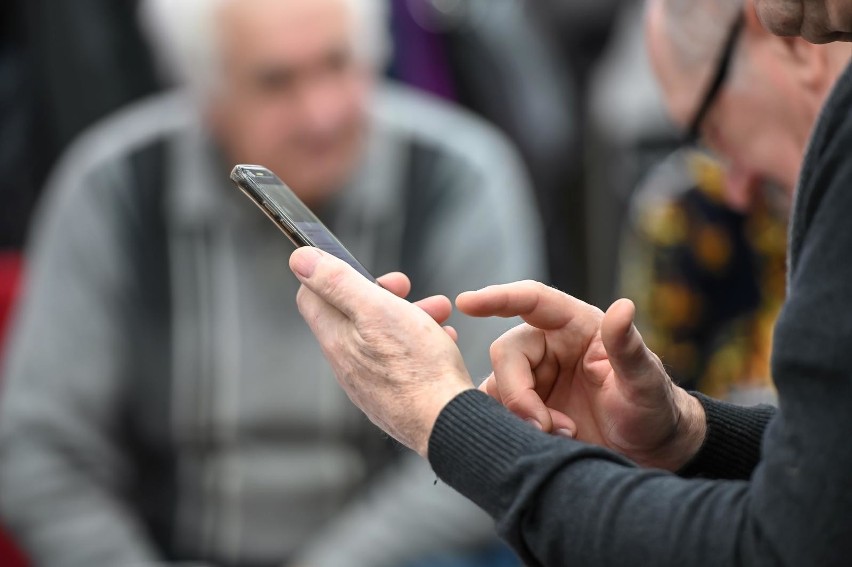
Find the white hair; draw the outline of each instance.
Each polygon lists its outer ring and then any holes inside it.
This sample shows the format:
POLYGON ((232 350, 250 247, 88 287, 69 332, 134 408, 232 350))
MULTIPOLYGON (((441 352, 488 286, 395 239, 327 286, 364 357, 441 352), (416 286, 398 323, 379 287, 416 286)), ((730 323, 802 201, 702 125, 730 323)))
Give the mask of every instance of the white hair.
POLYGON ((657 0, 662 2, 665 17, 666 33, 672 43, 677 59, 681 65, 687 68, 700 68, 712 63, 718 57, 733 24, 736 19, 744 10, 744 0, 657 0))
MULTIPOLYGON (((219 70, 219 60, 216 23, 218 11, 227 3, 238 0, 142 0, 139 11, 140 23, 163 73, 180 85, 188 87, 199 96, 206 96, 217 83, 219 70)), ((378 68, 385 64, 391 53, 391 41, 389 27, 389 0, 342 0, 352 11, 356 24, 356 51, 367 63, 378 68)))

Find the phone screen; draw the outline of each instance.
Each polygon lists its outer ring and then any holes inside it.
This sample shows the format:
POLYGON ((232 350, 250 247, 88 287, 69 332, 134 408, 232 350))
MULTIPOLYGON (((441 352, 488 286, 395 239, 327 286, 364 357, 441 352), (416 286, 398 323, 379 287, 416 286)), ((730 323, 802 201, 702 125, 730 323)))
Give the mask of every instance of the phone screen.
POLYGON ((313 213, 281 180, 274 175, 270 177, 257 177, 254 179, 258 184, 263 194, 276 205, 281 208, 282 212, 286 213, 290 221, 296 224, 305 223, 316 223, 325 228, 313 213))
POLYGON ((297 196, 273 173, 267 169, 259 166, 237 166, 230 177, 278 225, 297 246, 314 246, 346 262, 370 281, 377 281, 297 196))

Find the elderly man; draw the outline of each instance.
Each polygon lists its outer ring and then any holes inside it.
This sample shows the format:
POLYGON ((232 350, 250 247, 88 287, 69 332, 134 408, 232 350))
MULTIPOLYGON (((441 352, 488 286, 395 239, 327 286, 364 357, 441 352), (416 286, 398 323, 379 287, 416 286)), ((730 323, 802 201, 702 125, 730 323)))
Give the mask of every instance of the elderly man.
MULTIPOLYGON (((633 322, 633 304, 621 299, 605 313, 559 292, 531 282, 492 287, 460 296, 456 303, 465 313, 481 316, 521 316, 527 321, 491 346, 494 374, 482 388, 497 401, 474 389, 449 331, 436 326, 451 310, 446 298, 413 306, 398 297, 407 285, 401 275, 386 280, 385 291, 367 283, 346 265, 316 250, 304 249, 292 254, 291 267, 303 283, 298 302, 352 400, 396 438, 429 459, 439 476, 495 516, 502 531, 530 565, 846 565, 852 555, 852 455, 847 432, 852 430, 852 314, 852 269, 849 265, 852 164, 849 155, 852 138, 852 67, 846 68, 825 104, 809 141, 792 216, 788 299, 775 330, 772 368, 781 407, 740 408, 688 393, 672 384, 658 358, 646 348, 633 322), (530 423, 516 419, 503 405, 530 423)), ((763 17, 786 30, 801 28, 809 39, 851 30, 852 2, 806 1, 803 13, 799 2, 766 0, 760 4, 763 17)), ((739 3, 714 0, 652 0, 650 24, 662 13, 667 36, 694 37, 709 23, 708 12, 732 23, 743 9, 739 3)), ((716 144, 725 137, 706 126, 714 111, 692 84, 692 98, 698 130, 716 144)), ((750 4, 745 13, 745 36, 757 35, 759 23, 750 4)), ((812 82, 812 70, 803 66, 801 81, 812 82)), ((704 89, 719 82, 709 70, 704 89)))
POLYGON ((754 178, 772 180, 785 190, 791 199, 798 180, 810 132, 831 89, 849 62, 851 50, 846 44, 813 45, 800 38, 785 39, 774 36, 757 25, 743 26, 743 16, 732 17, 741 10, 742 0, 726 0, 694 8, 705 12, 706 23, 689 34, 673 29, 679 14, 665 11, 660 3, 651 4, 648 22, 648 43, 650 55, 671 115, 683 128, 701 134, 705 143, 727 162, 727 200, 733 204, 748 202, 748 192, 759 187, 754 178), (721 77, 718 87, 714 92, 709 87, 717 77, 721 77), (708 86, 703 93, 696 92, 695 84, 708 86), (702 107, 706 110, 699 116, 697 110, 702 107))
POLYGON ((813 45, 800 38, 780 38, 755 25, 743 30, 742 17, 733 17, 730 3, 722 2, 695 7, 695 13, 706 11, 705 24, 691 33, 671 33, 670 16, 653 4, 647 37, 651 56, 669 107, 684 130, 695 121, 696 109, 703 105, 708 110, 693 130, 706 133, 705 140, 726 165, 718 169, 697 152, 678 152, 645 181, 633 200, 633 228, 620 257, 624 264, 623 293, 635 300, 646 343, 665 360, 670 375, 685 387, 737 401, 774 398, 769 366, 772 331, 785 296, 786 225, 809 134, 829 91, 848 62, 851 50, 844 44, 813 45), (718 84, 718 89, 701 93, 694 85, 718 84))
MULTIPOLYGON (((404 455, 347 403, 294 303, 298 284, 286 266, 291 244, 227 180, 235 162, 259 162, 275 170, 318 212, 364 264, 376 274, 402 269, 412 274, 412 295, 425 296, 542 274, 541 245, 526 182, 515 153, 492 129, 458 110, 375 80, 386 50, 382 3, 375 0, 149 0, 144 6, 145 21, 165 65, 189 91, 148 100, 97 127, 75 146, 54 175, 49 197, 35 230, 32 269, 10 348, 0 418, 0 498, 4 523, 11 527, 38 566, 140 565, 191 560, 216 565, 397 566, 427 555, 474 547, 490 539, 494 525, 481 511, 435 481, 426 463, 404 455)), ((469 365, 484 376, 490 370, 486 347, 506 325, 463 319, 455 321, 469 365)))

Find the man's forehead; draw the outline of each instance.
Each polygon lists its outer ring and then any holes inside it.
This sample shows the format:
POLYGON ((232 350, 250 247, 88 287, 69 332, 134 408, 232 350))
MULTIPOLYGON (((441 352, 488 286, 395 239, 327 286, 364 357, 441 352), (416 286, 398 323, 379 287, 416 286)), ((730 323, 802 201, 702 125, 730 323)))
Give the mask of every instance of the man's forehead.
POLYGON ((316 44, 320 44, 343 35, 347 36, 353 21, 345 0, 231 0, 220 15, 219 27, 226 44, 226 49, 242 53, 249 51, 266 51, 270 49, 292 51, 296 54, 303 49, 309 50, 316 44))
POLYGON ((227 28, 248 28, 279 27, 286 26, 297 30, 303 25, 313 23, 328 17, 341 18, 349 15, 348 4, 345 0, 230 0, 224 4, 220 16, 220 26, 227 28))

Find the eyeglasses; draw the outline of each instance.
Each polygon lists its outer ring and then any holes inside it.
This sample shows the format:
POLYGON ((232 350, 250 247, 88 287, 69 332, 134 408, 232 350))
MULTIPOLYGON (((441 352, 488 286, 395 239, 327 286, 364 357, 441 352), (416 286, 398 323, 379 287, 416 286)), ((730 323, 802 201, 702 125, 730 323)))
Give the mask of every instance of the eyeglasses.
POLYGON ((737 43, 745 22, 744 15, 740 15, 733 24, 725 43, 714 77, 701 102, 696 113, 687 130, 684 139, 685 145, 695 145, 701 137, 701 131, 703 123, 712 106, 715 102, 730 73, 731 64, 737 43))

